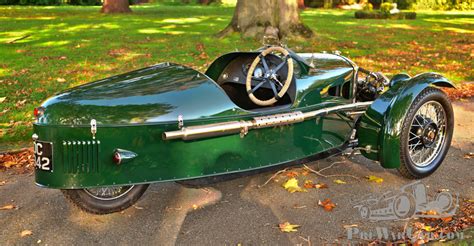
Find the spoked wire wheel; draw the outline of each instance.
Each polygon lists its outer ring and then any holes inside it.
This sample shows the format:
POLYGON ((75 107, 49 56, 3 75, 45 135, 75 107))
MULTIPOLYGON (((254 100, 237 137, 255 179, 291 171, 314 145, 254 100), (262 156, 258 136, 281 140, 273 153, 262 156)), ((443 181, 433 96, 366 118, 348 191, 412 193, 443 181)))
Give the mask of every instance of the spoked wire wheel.
POLYGON ((77 207, 87 212, 97 214, 106 214, 121 211, 133 205, 144 193, 149 185, 147 184, 138 184, 140 185, 114 186, 93 188, 81 189, 66 189, 62 190, 64 197, 77 207))
POLYGON ((439 153, 443 145, 446 138, 446 113, 442 105, 436 101, 428 101, 419 108, 415 114, 411 123, 408 142, 409 152, 409 157, 414 164, 419 167, 424 167, 430 164, 439 153))
POLYGON ((428 87, 421 92, 410 105, 400 130, 400 167, 398 168, 401 174, 406 177, 412 179, 422 178, 430 175, 441 165, 450 147, 453 132, 454 122, 454 116, 451 104, 445 93, 434 87, 428 87))
POLYGON ((125 186, 105 187, 86 189, 84 189, 85 192, 91 196, 99 200, 103 200, 105 201, 117 199, 125 195, 133 189, 134 185, 130 186, 125 186))

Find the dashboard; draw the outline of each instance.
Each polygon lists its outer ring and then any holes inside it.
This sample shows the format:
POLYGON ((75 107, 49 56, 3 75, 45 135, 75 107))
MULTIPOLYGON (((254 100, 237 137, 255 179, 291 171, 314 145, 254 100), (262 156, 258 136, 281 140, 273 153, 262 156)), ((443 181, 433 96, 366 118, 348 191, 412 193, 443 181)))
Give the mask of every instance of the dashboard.
MULTIPOLYGON (((242 54, 236 57, 230 62, 225 67, 220 74, 216 82, 221 86, 234 103, 245 109, 252 109, 261 108, 261 106, 255 105, 248 97, 245 85, 248 72, 251 65, 258 54, 252 53, 247 54, 242 54)), ((285 96, 278 101, 274 106, 288 105, 292 103, 296 92, 295 79, 296 73, 294 73, 293 80, 285 96)), ((266 100, 267 100, 275 96, 269 83, 265 83, 256 91, 254 93, 257 97, 266 100)), ((269 54, 265 58, 270 69, 274 68, 283 62, 283 59, 276 55, 269 54)), ((288 72, 288 68, 286 65, 281 68, 277 74, 277 79, 282 82, 286 80, 288 72)), ((259 78, 264 76, 264 70, 261 64, 259 64, 254 71, 253 76, 259 78)), ((252 85, 255 86, 260 83, 257 81, 252 81, 252 85)))

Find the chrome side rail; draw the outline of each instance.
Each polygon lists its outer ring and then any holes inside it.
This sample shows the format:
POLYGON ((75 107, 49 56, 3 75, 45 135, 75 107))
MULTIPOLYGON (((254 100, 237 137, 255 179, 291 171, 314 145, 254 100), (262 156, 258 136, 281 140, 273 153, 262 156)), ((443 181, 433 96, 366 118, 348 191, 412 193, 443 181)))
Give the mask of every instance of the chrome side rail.
POLYGON ((368 102, 359 102, 345 105, 341 105, 308 112, 304 113, 300 111, 266 116, 256 117, 248 121, 232 121, 196 126, 184 127, 176 131, 168 131, 163 133, 162 138, 165 140, 179 139, 190 140, 212 137, 235 134, 240 134, 242 138, 247 134, 249 130, 273 127, 293 124, 301 122, 321 116, 324 116, 331 113, 338 112, 360 110, 365 109, 372 104, 372 101, 368 102))

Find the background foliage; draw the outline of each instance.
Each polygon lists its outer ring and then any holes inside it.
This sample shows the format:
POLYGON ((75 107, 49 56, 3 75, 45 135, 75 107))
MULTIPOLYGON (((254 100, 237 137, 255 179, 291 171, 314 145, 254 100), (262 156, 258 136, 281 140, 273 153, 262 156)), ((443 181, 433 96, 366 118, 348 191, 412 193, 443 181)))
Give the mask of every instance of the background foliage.
MULTIPOLYGON (((147 4, 132 6, 133 13, 122 15, 105 15, 99 13, 100 6, 62 6, 42 7, 0 6, 0 145, 4 143, 30 139, 33 108, 39 106, 42 101, 58 92, 71 87, 165 61, 179 63, 204 71, 215 58, 226 52, 254 50, 262 45, 261 40, 243 39, 237 34, 218 40, 214 35, 227 26, 234 11, 233 7, 217 6, 147 4)), ((474 80, 474 55, 474 12, 446 12, 418 11, 416 20, 360 20, 354 18, 354 11, 315 9, 306 9, 300 14, 303 20, 316 34, 313 38, 304 40, 289 40, 287 45, 297 52, 316 52, 338 50, 361 66, 374 71, 381 71, 389 76, 404 71, 412 75, 428 71, 439 72, 457 83, 474 80)))
MULTIPOLYGON (((305 6, 313 8, 334 8, 343 5, 347 5, 359 3, 364 4, 370 2, 374 7, 378 9, 382 2, 392 2, 397 3, 399 9, 430 10, 474 10, 474 0, 305 0, 305 6)), ((58 5, 62 4, 79 5, 101 5, 103 0, 0 0, 0 5, 58 5)), ((204 5, 212 4, 235 5, 237 0, 147 0, 150 2, 181 4, 206 4, 204 5)), ((130 4, 134 4, 139 0, 129 0, 130 4)))

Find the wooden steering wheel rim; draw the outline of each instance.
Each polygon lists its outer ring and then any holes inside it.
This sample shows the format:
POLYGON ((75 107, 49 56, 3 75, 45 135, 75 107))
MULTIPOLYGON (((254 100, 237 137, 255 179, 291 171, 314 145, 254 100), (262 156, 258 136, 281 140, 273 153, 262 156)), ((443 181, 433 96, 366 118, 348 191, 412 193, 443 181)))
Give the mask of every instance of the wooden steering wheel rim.
POLYGON ((248 71, 246 82, 246 88, 249 97, 254 104, 261 106, 268 106, 273 104, 277 102, 279 98, 282 98, 286 93, 290 87, 293 76, 293 61, 289 54, 287 50, 282 47, 276 46, 272 46, 262 51, 260 55, 255 58, 248 71), (260 56, 266 56, 267 55, 275 51, 279 52, 287 57, 287 63, 288 71, 286 80, 282 88, 278 93, 277 96, 267 100, 261 100, 256 97, 255 96, 252 91, 251 84, 253 73, 261 59, 260 56))

